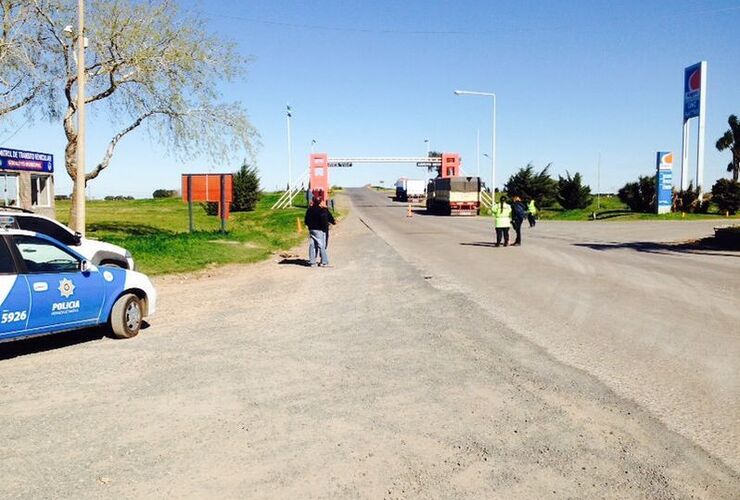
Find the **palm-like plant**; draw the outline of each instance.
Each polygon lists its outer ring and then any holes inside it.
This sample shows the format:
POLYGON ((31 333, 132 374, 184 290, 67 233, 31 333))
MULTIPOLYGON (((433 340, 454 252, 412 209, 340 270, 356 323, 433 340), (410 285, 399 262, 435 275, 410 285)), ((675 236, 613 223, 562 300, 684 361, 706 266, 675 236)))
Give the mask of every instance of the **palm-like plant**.
POLYGON ((733 181, 737 182, 740 174, 740 123, 736 115, 729 115, 728 122, 730 128, 716 143, 716 148, 720 151, 724 151, 725 149, 729 149, 732 155, 732 159, 727 167, 727 171, 732 173, 733 177, 733 181))

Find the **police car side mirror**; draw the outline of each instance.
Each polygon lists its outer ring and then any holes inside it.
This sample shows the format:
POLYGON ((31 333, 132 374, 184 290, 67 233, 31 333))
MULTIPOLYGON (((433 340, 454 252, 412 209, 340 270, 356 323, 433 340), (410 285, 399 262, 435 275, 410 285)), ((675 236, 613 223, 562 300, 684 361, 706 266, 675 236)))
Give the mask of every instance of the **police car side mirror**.
POLYGON ((80 271, 83 273, 91 272, 90 271, 92 267, 91 263, 87 260, 82 260, 80 263, 80 271))

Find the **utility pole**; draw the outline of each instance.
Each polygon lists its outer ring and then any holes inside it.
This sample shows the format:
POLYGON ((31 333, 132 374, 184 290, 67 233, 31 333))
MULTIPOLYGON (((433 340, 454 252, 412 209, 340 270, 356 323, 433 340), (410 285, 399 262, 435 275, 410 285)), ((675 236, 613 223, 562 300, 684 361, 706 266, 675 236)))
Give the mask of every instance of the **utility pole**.
POLYGON ((292 207, 292 197, 290 193, 292 190, 292 151, 291 128, 291 119, 292 115, 291 108, 289 104, 287 104, 287 132, 288 160, 289 180, 288 184, 289 198, 289 206, 292 207))
POLYGON ((78 0, 77 59, 77 116, 78 120, 77 135, 77 139, 75 188, 76 196, 75 200, 76 230, 84 235, 86 226, 85 201, 85 73, 84 0, 78 0))
POLYGON ((599 152, 598 156, 597 169, 597 209, 600 209, 600 190, 601 192, 600 185, 600 171, 601 159, 601 155, 599 152))
POLYGON ((477 131, 476 142, 476 146, 477 154, 476 152, 477 168, 477 175, 480 179, 480 130, 478 127, 477 131))

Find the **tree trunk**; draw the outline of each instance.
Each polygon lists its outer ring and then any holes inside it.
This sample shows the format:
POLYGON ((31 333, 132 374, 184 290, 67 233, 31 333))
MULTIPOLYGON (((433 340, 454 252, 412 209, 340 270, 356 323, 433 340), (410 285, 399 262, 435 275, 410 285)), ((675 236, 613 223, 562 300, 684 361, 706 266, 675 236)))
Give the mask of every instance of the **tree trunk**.
MULTIPOLYGON (((77 214, 75 208, 76 205, 75 201, 78 195, 76 187, 76 183, 73 183, 73 185, 71 197, 72 203, 71 202, 69 221, 68 225, 72 230, 76 231, 77 223, 77 214)), ((85 196, 84 190, 81 196, 85 196)))

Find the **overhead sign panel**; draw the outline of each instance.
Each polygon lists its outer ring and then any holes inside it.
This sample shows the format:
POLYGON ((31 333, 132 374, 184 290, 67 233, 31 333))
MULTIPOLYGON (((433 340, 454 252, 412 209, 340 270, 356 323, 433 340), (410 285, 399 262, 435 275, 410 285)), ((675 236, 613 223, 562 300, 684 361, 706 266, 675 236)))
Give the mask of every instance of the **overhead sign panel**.
POLYGON ((0 169, 5 170, 12 170, 53 173, 54 169, 53 162, 53 155, 44 153, 4 148, 0 148, 0 169))
POLYGON ((701 62, 685 68, 684 83, 684 120, 699 116, 701 111, 701 95, 704 90, 703 85, 705 81, 704 75, 705 71, 705 63, 701 62))

